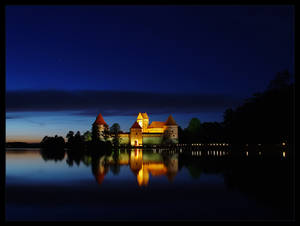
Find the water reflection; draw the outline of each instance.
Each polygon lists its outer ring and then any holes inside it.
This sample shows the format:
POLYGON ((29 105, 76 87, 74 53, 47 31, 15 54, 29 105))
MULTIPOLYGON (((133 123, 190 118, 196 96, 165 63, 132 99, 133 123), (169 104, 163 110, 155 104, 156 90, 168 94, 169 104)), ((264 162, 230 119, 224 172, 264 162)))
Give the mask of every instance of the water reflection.
MULTIPOLYGON (((87 219, 122 218, 138 216, 142 219, 161 216, 165 219, 177 218, 212 219, 231 219, 235 218, 250 219, 291 219, 293 212, 293 171, 291 153, 286 146, 279 147, 277 157, 273 159, 267 159, 268 151, 262 147, 253 150, 250 145, 241 148, 234 159, 234 150, 226 147, 197 148, 191 149, 179 146, 177 150, 165 148, 145 149, 122 149, 109 152, 97 152, 90 153, 85 150, 40 150, 40 154, 36 151, 25 152, 21 150, 15 150, 6 153, 6 165, 7 211, 11 219, 30 215, 36 217, 45 215, 52 219, 69 209, 65 215, 71 219, 75 216, 87 219)), ((273 147, 268 152, 275 151, 273 147)))
POLYGON ((61 161, 65 160, 69 167, 79 166, 82 163, 87 166, 91 167, 92 173, 97 183, 101 186, 109 171, 114 175, 119 175, 122 166, 128 166, 128 167, 136 179, 136 184, 141 187, 148 186, 151 180, 155 180, 156 177, 166 177, 169 182, 173 182, 180 171, 185 168, 193 180, 199 180, 203 174, 210 175, 218 175, 224 179, 224 185, 229 189, 236 189, 263 202, 270 203, 290 209, 292 201, 291 200, 292 194, 290 190, 292 186, 292 169, 291 160, 286 156, 287 149, 279 148, 278 153, 281 153, 277 159, 266 158, 268 151, 261 148, 254 151, 248 145, 238 157, 234 158, 234 150, 224 149, 225 147, 206 149, 191 149, 191 150, 180 148, 178 150, 164 149, 124 149, 114 150, 110 153, 105 152, 89 153, 85 151, 69 150, 64 151, 60 150, 53 151, 47 150, 41 150, 40 154, 45 161, 53 160, 56 161, 61 161))
POLYGON ((51 160, 58 161, 62 161, 64 159, 65 155, 65 150, 63 149, 47 149, 43 148, 45 149, 40 149, 40 153, 43 159, 43 160, 47 161, 51 160))
POLYGON ((92 158, 92 172, 95 177, 96 180, 98 184, 101 184, 103 181, 105 176, 108 172, 109 171, 109 167, 108 163, 106 159, 106 156, 102 156, 98 158, 95 158, 97 157, 92 158))
POLYGON ((131 171, 137 179, 137 184, 140 186, 147 186, 149 182, 150 175, 154 177, 161 176, 166 176, 171 182, 178 171, 178 154, 162 155, 156 153, 144 151, 144 153, 142 149, 131 149, 128 154, 128 151, 122 152, 118 151, 114 151, 112 155, 93 155, 92 160, 92 171, 97 181, 100 185, 103 181, 105 176, 109 171, 110 168, 114 175, 118 175, 120 171, 120 166, 124 165, 128 165, 131 171))
POLYGON ((153 177, 166 176, 171 183, 173 181, 178 171, 178 153, 172 152, 156 153, 156 150, 145 150, 136 148, 129 150, 114 150, 111 154, 99 153, 89 153, 79 150, 55 150, 57 151, 41 149, 40 154, 45 161, 53 160, 56 161, 62 161, 66 154, 66 162, 71 168, 75 165, 80 166, 80 163, 83 163, 87 166, 91 166, 92 172, 98 184, 102 183, 106 175, 110 170, 115 175, 120 174, 120 166, 128 165, 130 169, 137 179, 137 184, 140 186, 148 186, 150 175, 153 177))

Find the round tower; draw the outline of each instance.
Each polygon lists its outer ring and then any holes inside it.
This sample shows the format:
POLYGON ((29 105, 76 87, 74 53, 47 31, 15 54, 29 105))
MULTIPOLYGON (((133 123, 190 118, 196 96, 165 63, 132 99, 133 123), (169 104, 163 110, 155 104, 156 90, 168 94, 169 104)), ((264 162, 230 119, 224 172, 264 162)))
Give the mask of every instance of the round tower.
POLYGON ((104 137, 105 131, 106 133, 109 129, 109 128, 108 124, 104 121, 103 117, 100 112, 96 119, 94 123, 92 124, 95 126, 97 126, 99 132, 99 136, 100 140, 104 141, 105 140, 104 137))
POLYGON ((169 134, 170 138, 171 139, 178 142, 178 126, 173 117, 171 116, 173 115, 170 115, 167 120, 165 124, 166 128, 165 132, 169 134))

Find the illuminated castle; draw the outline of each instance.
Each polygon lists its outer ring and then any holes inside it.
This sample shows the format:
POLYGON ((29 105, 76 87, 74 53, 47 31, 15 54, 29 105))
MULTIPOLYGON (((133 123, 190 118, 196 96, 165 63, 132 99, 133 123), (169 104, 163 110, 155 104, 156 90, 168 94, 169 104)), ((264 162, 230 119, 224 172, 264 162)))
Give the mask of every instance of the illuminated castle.
MULTIPOLYGON (((131 127, 130 132, 126 133, 119 133, 120 139, 120 144, 129 144, 133 146, 140 146, 144 144, 161 144, 165 138, 168 138, 172 143, 178 143, 178 126, 175 121, 171 114, 165 122, 157 121, 153 121, 149 126, 149 118, 147 113, 139 113, 136 120, 131 127)), ((99 131, 100 137, 103 141, 103 134, 102 136, 104 130, 109 128, 107 124, 104 120, 101 114, 99 114, 94 123, 94 125, 97 125, 99 131)), ((112 139, 111 137, 108 139, 112 139)))

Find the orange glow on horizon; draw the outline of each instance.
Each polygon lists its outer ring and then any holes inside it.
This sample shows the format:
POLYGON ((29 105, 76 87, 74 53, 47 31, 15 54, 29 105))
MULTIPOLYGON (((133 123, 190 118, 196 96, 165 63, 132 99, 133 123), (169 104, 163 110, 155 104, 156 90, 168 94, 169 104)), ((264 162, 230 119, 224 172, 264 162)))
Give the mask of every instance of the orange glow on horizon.
POLYGON ((33 143, 39 143, 41 142, 43 138, 27 137, 20 136, 18 137, 8 137, 6 138, 6 142, 18 142, 33 143))
MULTIPOLYGON (((44 137, 43 135, 43 137, 27 136, 6 136, 6 142, 17 142, 34 143, 40 143, 44 137)), ((62 135, 62 136, 66 142, 66 140, 65 137, 62 135)), ((50 136, 55 136, 53 135, 47 135, 50 136)), ((61 136, 61 135, 57 135, 60 136, 61 136)))

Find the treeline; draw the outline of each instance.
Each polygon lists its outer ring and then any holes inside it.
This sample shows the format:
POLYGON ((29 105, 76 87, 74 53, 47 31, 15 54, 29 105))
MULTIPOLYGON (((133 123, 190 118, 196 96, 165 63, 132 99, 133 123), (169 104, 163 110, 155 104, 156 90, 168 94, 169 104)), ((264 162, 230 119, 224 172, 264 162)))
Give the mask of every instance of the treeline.
POLYGON ((284 142, 292 144, 294 142, 293 138, 294 134, 294 84, 288 71, 284 71, 277 74, 274 80, 272 80, 267 88, 264 92, 255 94, 250 98, 245 100, 245 102, 234 110, 232 109, 227 109, 224 113, 224 118, 223 122, 213 122, 201 123, 199 119, 193 118, 190 122, 187 128, 183 129, 179 127, 179 143, 196 143, 200 142, 204 143, 215 142, 225 142, 237 144, 252 143, 263 143, 276 144, 284 142))
POLYGON ((54 137, 48 136, 44 137, 40 144, 42 148, 48 148, 46 149, 55 148, 59 148, 57 149, 66 148, 72 150, 78 150, 87 149, 91 150, 95 149, 99 149, 99 148, 107 150, 111 150, 112 146, 118 146, 120 142, 120 138, 119 133, 121 132, 119 123, 114 123, 110 129, 105 130, 100 134, 97 126, 93 125, 92 131, 86 131, 82 136, 79 130, 75 134, 73 131, 69 131, 66 135, 66 140, 61 136, 54 135, 54 137), (100 135, 104 136, 104 140, 100 139, 100 135), (110 136, 114 137, 110 140, 107 140, 110 136))
POLYGON ((85 144, 90 142, 92 139, 92 135, 90 131, 86 131, 82 136, 80 132, 81 131, 77 131, 75 135, 73 131, 69 131, 67 135, 66 136, 67 140, 66 145, 67 148, 79 149, 83 148, 85 144))
POLYGON ((41 144, 40 142, 42 148, 47 148, 48 150, 48 148, 52 149, 50 148, 63 149, 65 146, 65 141, 63 137, 55 135, 54 137, 46 136, 45 136, 41 142, 41 144))

